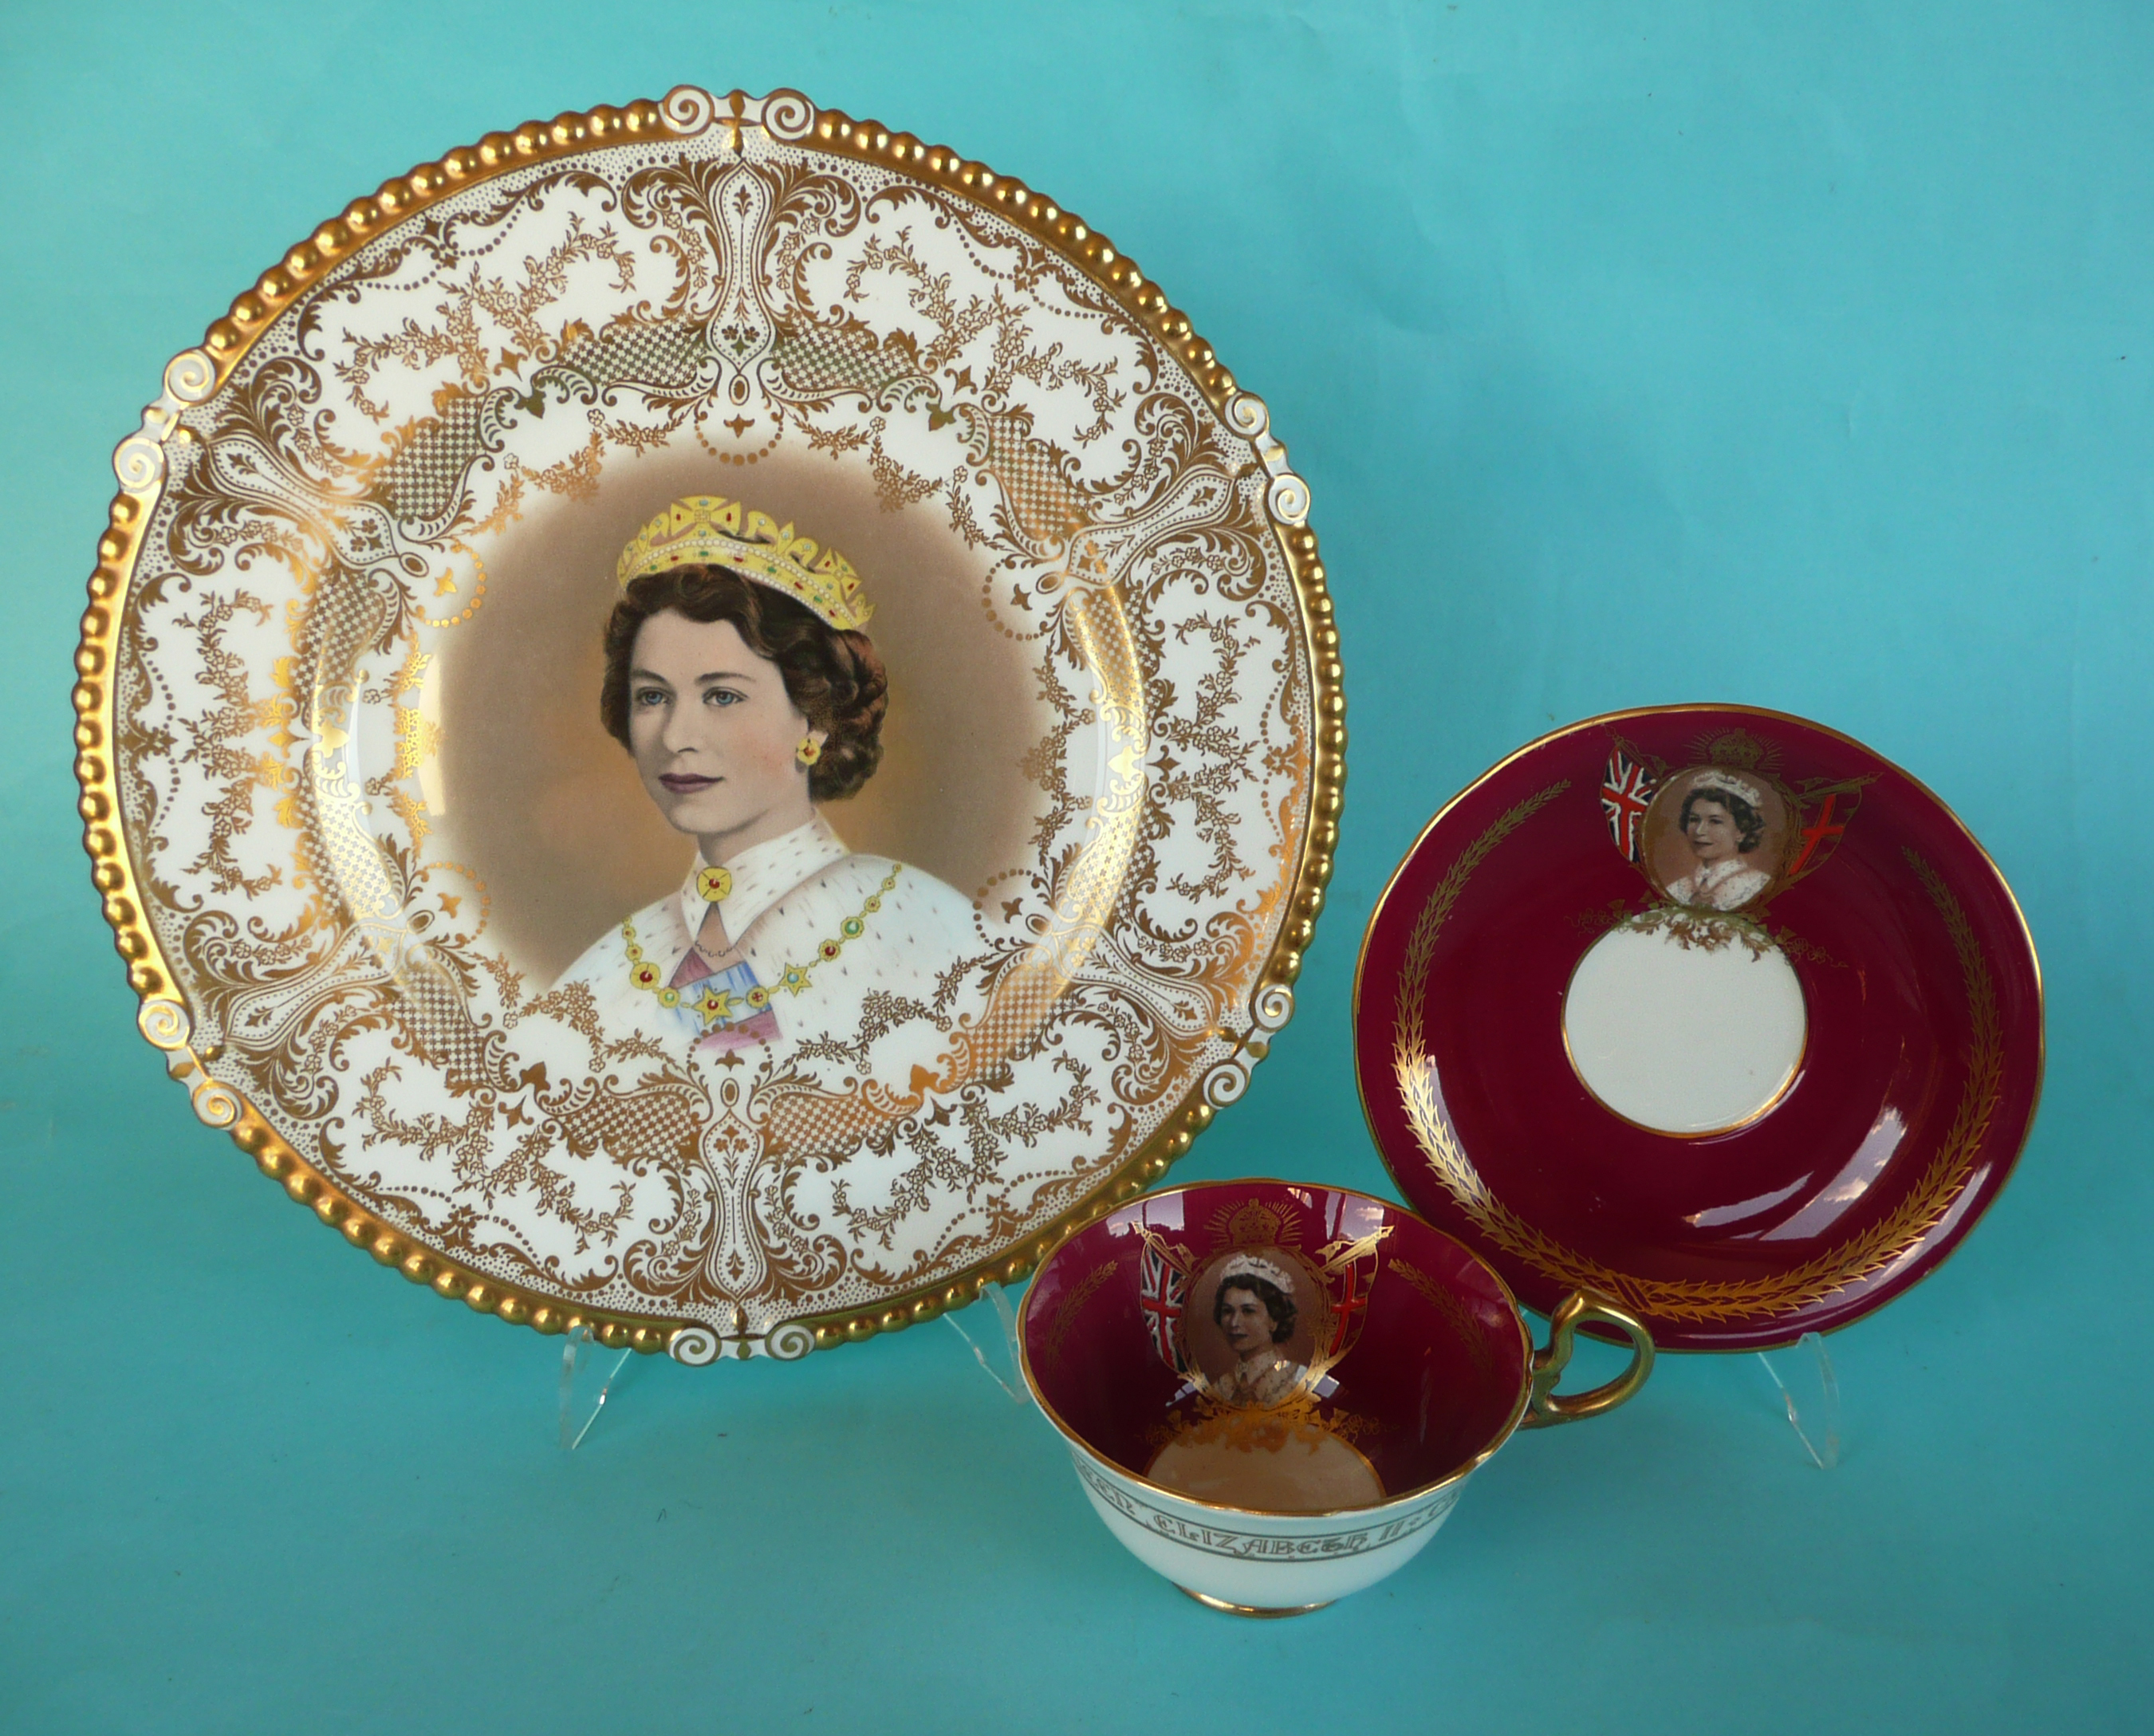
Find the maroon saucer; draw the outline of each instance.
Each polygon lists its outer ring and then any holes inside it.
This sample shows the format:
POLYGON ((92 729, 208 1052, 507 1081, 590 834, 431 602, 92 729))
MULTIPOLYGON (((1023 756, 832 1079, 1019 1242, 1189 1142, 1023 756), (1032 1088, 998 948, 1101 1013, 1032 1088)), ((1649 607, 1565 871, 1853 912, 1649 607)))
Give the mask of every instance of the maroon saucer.
POLYGON ((1355 1007, 1358 1079, 1374 1140, 1409 1203, 1487 1258, 1526 1304, 1545 1313, 1573 1289, 1601 1293, 1641 1316, 1661 1349, 1765 1349, 1845 1325, 1889 1301, 1943 1261, 2001 1188, 2029 1133, 2040 1085, 2044 1024, 2038 964, 2022 916, 1999 872, 1951 812, 1919 782, 1842 735, 1794 717, 1744 707, 1699 705, 1610 714, 1544 737, 1495 767, 1437 814, 1401 864, 1372 915, 1357 973, 1355 1007))

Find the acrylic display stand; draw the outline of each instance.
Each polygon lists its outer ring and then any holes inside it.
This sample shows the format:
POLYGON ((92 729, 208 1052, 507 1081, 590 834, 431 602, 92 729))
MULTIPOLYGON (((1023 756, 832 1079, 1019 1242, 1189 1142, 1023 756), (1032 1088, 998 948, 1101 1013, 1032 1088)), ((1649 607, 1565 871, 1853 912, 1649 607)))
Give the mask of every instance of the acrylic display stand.
POLYGON ((1033 1402, 1019 1368, 1019 1353, 1016 1315, 1003 1288, 994 1285, 984 1290, 999 1320, 1010 1373, 1008 1380, 997 1371, 983 1347, 968 1334, 954 1313, 942 1316, 972 1350, 977 1364, 1013 1402, 1022 1406, 1033 1402))
MULTIPOLYGON (((1781 1402, 1789 1426, 1812 1463, 1820 1470, 1833 1471, 1840 1458, 1840 1402, 1836 1375, 1821 1336, 1813 1331, 1779 1355, 1790 1361, 1794 1378, 1802 1384, 1805 1368, 1815 1371, 1818 1396, 1799 1401, 1770 1353, 1756 1353, 1781 1402)), ((633 1351, 610 1351, 598 1345, 587 1328, 564 1337, 559 1378, 559 1437, 562 1451, 572 1452, 580 1446, 619 1388, 633 1351)), ((1033 1402, 1019 1371, 1016 1314, 1004 1290, 997 1285, 985 1292, 1000 1325, 1008 1376, 998 1371, 985 1348, 953 1314, 942 1317, 967 1345, 981 1369, 1013 1403, 1025 1405, 1033 1402)))
POLYGON ((1840 1402, 1835 1372, 1820 1334, 1806 1333, 1794 1347, 1779 1354, 1798 1365, 1794 1371, 1799 1382, 1804 1363, 1815 1368, 1820 1395, 1810 1410, 1808 1423, 1794 1393, 1769 1353, 1757 1353, 1780 1397, 1789 1424, 1813 1463, 1822 1471, 1835 1469, 1840 1457, 1840 1402))
POLYGON ((633 1351, 612 1351, 596 1343, 589 1328, 580 1328, 564 1337, 559 1383, 559 1437, 562 1451, 573 1452, 581 1444, 620 1383, 633 1351))
MULTIPOLYGON (((559 1386, 559 1423, 560 1448, 572 1453, 583 1444, 610 1402, 617 1398, 634 1351, 612 1351, 598 1344, 588 1329, 581 1329, 564 1337, 559 1386)), ((986 1294, 999 1321, 1008 1376, 999 1372, 985 1350, 952 1315, 943 1317, 970 1348, 980 1367, 1013 1402, 1021 1405, 1032 1402, 1019 1371, 1016 1315, 1006 1293, 999 1287, 991 1287, 986 1294)))

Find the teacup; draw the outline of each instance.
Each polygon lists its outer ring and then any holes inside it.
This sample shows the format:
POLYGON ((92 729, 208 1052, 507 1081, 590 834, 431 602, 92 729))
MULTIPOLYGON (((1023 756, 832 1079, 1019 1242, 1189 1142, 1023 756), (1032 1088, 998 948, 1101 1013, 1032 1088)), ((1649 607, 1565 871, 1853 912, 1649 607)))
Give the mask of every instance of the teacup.
POLYGON ((1568 1422, 1612 1409, 1644 1385, 1654 1353, 1646 1329, 1610 1300, 1574 1292, 1554 1312, 1548 1346, 1538 1351, 1509 1289, 1482 1259, 1401 1206, 1347 1189, 1263 1180, 1195 1184, 1146 1195, 1072 1233, 1044 1261, 1025 1297, 1018 1325, 1022 1366, 1034 1397, 1068 1441, 1080 1483, 1111 1533, 1143 1561, 1202 1604, 1248 1616, 1284 1616, 1319 1608, 1393 1573, 1427 1545, 1454 1505, 1468 1477, 1519 1428, 1568 1422), (1609 1384, 1570 1397, 1555 1392, 1578 1327, 1606 1327, 1631 1342, 1631 1365, 1609 1384))

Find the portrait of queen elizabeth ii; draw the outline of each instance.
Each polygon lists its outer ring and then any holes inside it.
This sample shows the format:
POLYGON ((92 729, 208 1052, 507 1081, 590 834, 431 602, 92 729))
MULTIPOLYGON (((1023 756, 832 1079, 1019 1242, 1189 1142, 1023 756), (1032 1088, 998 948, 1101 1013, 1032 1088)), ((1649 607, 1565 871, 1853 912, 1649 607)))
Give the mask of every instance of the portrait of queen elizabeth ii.
POLYGON ((854 1032, 876 1003, 920 1017, 975 942, 972 903, 955 890, 914 866, 850 850, 820 809, 857 792, 876 771, 888 700, 886 671, 864 628, 873 611, 845 557, 739 502, 712 494, 680 498, 645 526, 620 557, 620 595, 605 627, 600 721, 631 758, 644 791, 671 827, 697 840, 697 856, 679 886, 591 944, 561 980, 587 986, 609 1028, 632 1027, 707 1056, 758 1049, 816 1032, 854 1032))
POLYGON ((1307 1363, 1294 1359, 1290 1351, 1300 1325, 1294 1279, 1282 1264, 1255 1253, 1236 1253, 1221 1268, 1210 1313, 1233 1357, 1232 1366, 1211 1379, 1213 1396, 1232 1404, 1271 1407, 1298 1391, 1308 1373, 1307 1363))
POLYGON ((1646 819, 1647 851, 1666 895, 1676 903, 1722 911, 1733 911, 1755 901, 1775 883, 1786 828, 1785 804, 1763 783, 1718 767, 1705 767, 1667 779, 1646 819))

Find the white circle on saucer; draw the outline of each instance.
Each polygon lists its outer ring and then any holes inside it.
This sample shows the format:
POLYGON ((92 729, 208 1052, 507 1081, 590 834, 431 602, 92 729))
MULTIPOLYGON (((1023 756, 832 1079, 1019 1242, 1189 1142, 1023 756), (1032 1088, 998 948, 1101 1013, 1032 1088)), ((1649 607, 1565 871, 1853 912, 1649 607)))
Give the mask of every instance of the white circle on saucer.
POLYGON ((1564 1034, 1572 1065, 1592 1095, 1620 1117, 1653 1131, 1691 1136, 1733 1130, 1761 1116, 1783 1096, 1794 1079, 1805 1045, 1808 1020, 1800 983, 1780 948, 1767 943, 1758 952, 1731 927, 1717 931, 1709 917, 1695 925, 1702 933, 1619 927, 1601 937, 1580 961, 1565 993, 1562 1012, 1564 1034))

